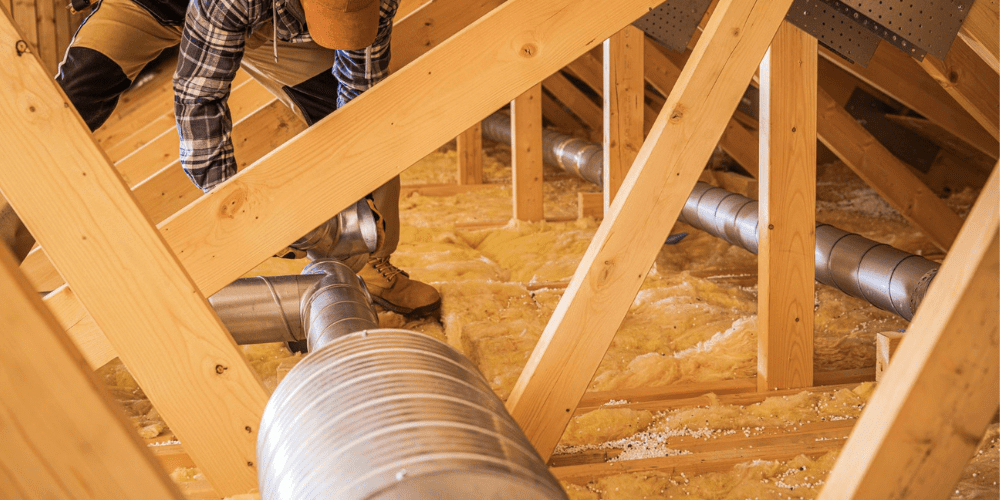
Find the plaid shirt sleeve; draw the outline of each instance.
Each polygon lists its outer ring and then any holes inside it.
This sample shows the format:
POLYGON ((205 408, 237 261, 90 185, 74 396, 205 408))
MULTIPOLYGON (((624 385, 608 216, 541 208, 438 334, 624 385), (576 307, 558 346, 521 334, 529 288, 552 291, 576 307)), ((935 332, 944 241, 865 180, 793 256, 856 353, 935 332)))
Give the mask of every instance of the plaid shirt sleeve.
POLYGON ((248 13, 241 13, 227 0, 215 1, 193 0, 188 9, 180 47, 177 69, 174 77, 175 113, 178 133, 180 138, 180 160, 185 172, 197 186, 206 192, 236 173, 236 166, 231 138, 232 122, 227 102, 232 82, 243 55, 248 13))
POLYGON ((400 0, 382 0, 380 6, 380 19, 378 32, 374 41, 370 46, 360 50, 337 51, 333 72, 339 83, 337 102, 338 108, 344 105, 388 76, 388 72, 391 55, 390 44, 393 20, 400 0))

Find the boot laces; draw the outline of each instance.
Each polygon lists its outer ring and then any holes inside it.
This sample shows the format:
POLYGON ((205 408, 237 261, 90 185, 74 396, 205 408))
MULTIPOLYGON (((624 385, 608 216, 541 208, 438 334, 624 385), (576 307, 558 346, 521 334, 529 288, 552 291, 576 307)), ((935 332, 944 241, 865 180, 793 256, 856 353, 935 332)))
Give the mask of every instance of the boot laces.
POLYGON ((392 282, 396 276, 401 275, 408 277, 407 273, 390 263, 388 257, 384 258, 373 259, 371 262, 373 268, 383 276, 387 281, 392 282))

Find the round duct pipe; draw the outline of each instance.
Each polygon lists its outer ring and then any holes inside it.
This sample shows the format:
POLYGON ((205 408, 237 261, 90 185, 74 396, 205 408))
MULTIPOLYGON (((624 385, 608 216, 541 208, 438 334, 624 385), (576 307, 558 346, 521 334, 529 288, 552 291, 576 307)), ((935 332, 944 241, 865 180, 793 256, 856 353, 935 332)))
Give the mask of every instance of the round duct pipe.
POLYGON ((429 336, 405 330, 369 330, 341 336, 308 355, 288 375, 273 394, 263 416, 257 447, 261 498, 268 500, 345 499, 388 500, 467 499, 568 499, 562 489, 490 387, 469 360, 449 346, 429 336))
POLYGON ((287 374, 268 402, 261 422, 257 448, 259 486, 262 500, 364 499, 369 500, 484 499, 568 499, 563 490, 476 367, 463 355, 445 343, 425 335, 405 330, 381 330, 362 281, 344 263, 328 260, 312 262, 303 272, 318 278, 301 296, 301 313, 311 352, 287 374))
MULTIPOLYGON (((825 224, 817 224, 815 255, 817 281, 837 288, 847 294, 867 301, 879 308, 890 311, 908 320, 913 317, 939 267, 937 263, 927 259, 825 224)), ((758 250, 758 202, 699 181, 685 204, 679 220, 756 254, 758 250)))
MULTIPOLYGON (((878 307, 892 312, 908 320, 912 318, 939 266, 935 262, 824 224, 816 224, 816 279, 821 283, 838 288, 849 295, 865 300, 878 307)), ((756 254, 758 250, 758 201, 699 181, 686 201, 679 220, 756 254)), ((543 134, 543 161, 599 185, 603 177, 602 145, 545 130, 543 134)), ((492 140, 509 144, 511 136, 509 116, 496 112, 482 122, 484 135, 492 140)))

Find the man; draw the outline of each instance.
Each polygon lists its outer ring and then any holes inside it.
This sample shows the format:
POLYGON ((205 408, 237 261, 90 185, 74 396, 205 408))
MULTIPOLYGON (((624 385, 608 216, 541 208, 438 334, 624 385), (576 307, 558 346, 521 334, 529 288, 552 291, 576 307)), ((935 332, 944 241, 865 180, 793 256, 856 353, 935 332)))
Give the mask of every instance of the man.
MULTIPOLYGON (((237 70, 241 67, 296 111, 311 125, 388 76, 392 22, 399 0, 212 0, 192 0, 187 12, 174 82, 176 115, 181 146, 181 162, 188 176, 205 192, 237 172, 230 135, 232 126, 226 101, 237 70)), ((389 255, 395 250, 399 235, 398 203, 399 183, 398 176, 373 192, 374 206, 385 221, 385 239, 370 259, 365 254, 348 260, 367 284, 376 304, 400 314, 426 315, 440 308, 440 295, 430 286, 413 280, 389 262, 389 255)))
MULTIPOLYGON (((234 74, 241 66, 311 125, 387 76, 392 22, 399 0, 308 0, 300 4, 298 0, 197 0, 190 6, 182 36, 175 4, 140 0, 103 0, 78 33, 57 78, 92 129, 100 126, 114 108, 123 84, 125 89, 143 65, 168 46, 173 36, 182 39, 175 84, 175 112, 181 137, 181 160, 187 174, 205 192, 236 173, 229 133, 232 127, 226 102, 234 74), (93 71, 107 75, 108 86, 101 86, 93 71), (127 47, 139 45, 137 60, 127 47), (97 31, 87 27, 106 24, 97 31), (110 32, 119 38, 107 41, 110 32), (114 31, 115 25, 128 28, 114 31)), ((373 193, 375 207, 385 222, 385 238, 375 254, 354 256, 349 262, 365 280, 376 304, 400 314, 424 315, 438 310, 441 296, 431 286, 412 280, 388 261, 398 242, 398 208, 399 182, 397 177, 373 193)))

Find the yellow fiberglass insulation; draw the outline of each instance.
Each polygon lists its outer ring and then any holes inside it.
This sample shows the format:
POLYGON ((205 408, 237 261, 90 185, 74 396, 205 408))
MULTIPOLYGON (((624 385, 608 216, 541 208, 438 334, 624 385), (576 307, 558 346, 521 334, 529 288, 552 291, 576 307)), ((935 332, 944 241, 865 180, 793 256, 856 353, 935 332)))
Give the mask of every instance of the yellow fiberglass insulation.
MULTIPOLYGON (((383 326, 416 329, 446 341, 472 359, 501 398, 507 398, 597 229, 599 222, 589 219, 560 222, 512 222, 509 153, 504 147, 488 146, 483 169, 486 182, 496 185, 463 191, 451 196, 408 195, 400 201, 402 227, 399 247, 391 261, 416 279, 433 284, 443 294, 440 318, 410 320, 391 313, 379 314, 383 326)), ((688 233, 678 244, 663 246, 590 385, 590 389, 607 391, 755 377, 757 359, 756 256, 678 222, 674 228, 646 228, 648 238, 683 232, 688 233)), ((656 434, 690 436, 700 428, 715 432, 773 432, 785 426, 828 418, 855 418, 862 410, 872 388, 868 385, 832 393, 803 393, 747 406, 717 405, 655 413, 610 405, 572 420, 560 448, 595 447, 656 434)), ((606 477, 588 485, 566 485, 571 498, 593 500, 660 498, 814 498, 834 459, 832 454, 816 459, 801 457, 788 462, 758 462, 693 477, 665 474, 634 474, 606 477)), ((908 322, 831 288, 817 284, 815 303, 815 364, 818 372, 874 367, 874 336, 878 332, 905 328, 908 322)), ((913 252, 922 252, 938 259, 942 254, 840 163, 819 168, 818 219, 913 252)), ((545 216, 565 219, 576 216, 577 192, 595 190, 594 186, 546 167, 545 216)), ((102 373, 139 428, 153 425, 147 400, 119 363, 102 369, 102 373)), ((436 151, 402 174, 403 185, 454 183, 456 168, 454 151, 436 151)), ((242 348, 270 390, 297 361, 281 344, 242 348)), ((306 262, 269 259, 249 275, 297 273, 306 262)), ((948 201, 960 212, 968 208, 976 194, 962 193, 948 201)), ((646 451, 670 455, 669 445, 646 451)), ((996 454, 995 440, 988 457, 996 454)))

